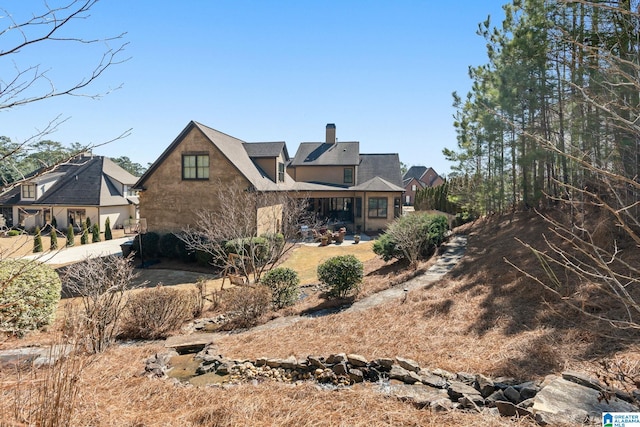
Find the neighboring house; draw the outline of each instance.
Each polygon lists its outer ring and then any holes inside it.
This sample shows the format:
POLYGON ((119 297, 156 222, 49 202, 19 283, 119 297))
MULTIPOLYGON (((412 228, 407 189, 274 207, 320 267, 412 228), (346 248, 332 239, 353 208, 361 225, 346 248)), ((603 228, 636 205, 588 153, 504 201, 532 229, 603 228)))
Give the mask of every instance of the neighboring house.
POLYGON ((138 199, 132 187, 139 178, 134 176, 106 157, 84 153, 59 165, 49 172, 34 173, 32 179, 26 179, 18 185, 0 194, 0 212, 7 227, 19 226, 28 229, 46 226, 55 216, 58 229, 63 230, 71 224, 80 229, 82 222, 89 218, 92 224, 98 223, 102 231, 107 216, 113 228, 121 228, 128 219, 136 218, 138 199))
POLYGON ((438 175, 436 171, 431 167, 419 166, 411 166, 405 173, 402 178, 403 180, 403 187, 405 191, 404 200, 404 204, 411 207, 415 201, 415 196, 417 191, 428 187, 435 187, 444 183, 444 179, 438 175))
POLYGON ((335 137, 335 125, 327 125, 326 142, 302 143, 295 156, 291 160, 285 142, 260 142, 248 143, 193 121, 186 127, 144 174, 135 186, 140 192, 140 215, 146 219, 149 229, 158 232, 178 231, 197 222, 197 210, 218 210, 220 206, 214 195, 220 186, 251 191, 285 191, 297 197, 310 198, 310 206, 320 219, 336 225, 344 225, 352 231, 375 231, 385 228, 388 223, 401 213, 402 184, 398 154, 359 154, 359 142, 337 143, 335 137))

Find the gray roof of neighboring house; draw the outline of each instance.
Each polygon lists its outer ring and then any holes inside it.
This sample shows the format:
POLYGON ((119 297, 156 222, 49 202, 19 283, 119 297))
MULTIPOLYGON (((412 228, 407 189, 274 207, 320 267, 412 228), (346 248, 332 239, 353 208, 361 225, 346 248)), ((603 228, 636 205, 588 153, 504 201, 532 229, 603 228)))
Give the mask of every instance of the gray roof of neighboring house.
POLYGON ((359 142, 344 142, 328 143, 306 142, 300 144, 296 153, 290 164, 293 167, 297 166, 308 165, 312 166, 355 165, 359 164, 359 142))
POLYGON ((179 145, 182 140, 191 130, 195 128, 201 131, 210 142, 218 148, 218 149, 241 174, 259 191, 270 191, 292 189, 294 181, 285 173, 285 182, 277 184, 270 179, 251 159, 245 147, 247 143, 241 140, 196 122, 192 120, 180 134, 148 169, 143 176, 139 179, 134 188, 141 189, 148 178, 174 149, 179 145))
POLYGON ((405 187, 413 180, 415 180, 416 184, 422 188, 426 188, 426 184, 416 178, 413 177, 403 178, 403 186, 405 187))
POLYGON ((252 143, 243 143, 244 147, 250 157, 261 158, 270 157, 277 157, 284 152, 284 160, 288 162, 289 158, 288 151, 285 142, 254 142, 252 143))
POLYGON ((427 170, 428 168, 424 166, 411 166, 405 173, 403 176, 403 179, 414 178, 419 181, 421 177, 422 177, 427 170))
POLYGON ((359 184, 364 183, 377 176, 394 185, 401 188, 403 187, 401 174, 399 156, 395 153, 390 154, 360 154, 360 164, 358 168, 358 174, 357 181, 359 184))
POLYGON ((57 206, 62 205, 85 206, 110 206, 125 205, 130 203, 117 187, 115 182, 131 186, 138 179, 104 156, 78 156, 59 166, 51 172, 47 172, 34 178, 32 182, 41 182, 47 177, 56 176, 60 178, 38 199, 31 201, 22 201, 20 195, 20 184, 0 196, 0 205, 36 205, 57 206))
POLYGON ((349 190, 358 191, 369 191, 386 192, 391 191, 400 192, 404 192, 404 188, 398 186, 384 179, 379 176, 376 176, 371 179, 356 186, 348 188, 349 190))

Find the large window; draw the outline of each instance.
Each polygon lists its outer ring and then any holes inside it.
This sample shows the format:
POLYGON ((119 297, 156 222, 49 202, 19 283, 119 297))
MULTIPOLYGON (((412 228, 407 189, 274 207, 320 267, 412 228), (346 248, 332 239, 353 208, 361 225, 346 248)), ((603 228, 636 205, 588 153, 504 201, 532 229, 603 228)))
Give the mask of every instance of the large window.
POLYGON ((209 154, 190 154, 182 156, 182 178, 185 180, 205 180, 209 179, 209 154))
POLYGON ((387 218, 387 207, 388 203, 387 198, 369 198, 368 203, 368 218, 387 218))
POLYGON ((36 188, 35 184, 23 184, 22 187, 22 198, 25 199, 35 199, 35 196, 36 188))
POLYGON ((278 163, 278 181, 280 182, 284 182, 285 178, 285 167, 284 163, 280 163, 282 162, 278 163))
POLYGON ((86 217, 86 213, 85 209, 69 209, 68 211, 69 225, 71 225, 75 227, 82 227, 82 223, 84 222, 86 217))
POLYGON ((346 184, 352 184, 353 182, 353 169, 349 168, 345 168, 343 171, 343 182, 346 184))

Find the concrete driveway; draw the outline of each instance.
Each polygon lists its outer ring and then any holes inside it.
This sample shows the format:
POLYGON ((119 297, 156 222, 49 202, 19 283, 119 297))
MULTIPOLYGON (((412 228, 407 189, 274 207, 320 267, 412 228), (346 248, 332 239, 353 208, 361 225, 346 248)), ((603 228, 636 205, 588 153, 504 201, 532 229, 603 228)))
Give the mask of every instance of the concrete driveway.
POLYGON ((102 257, 108 255, 123 254, 120 245, 128 241, 132 241, 134 237, 124 237, 116 239, 76 246, 63 248, 55 251, 47 252, 26 256, 23 258, 28 259, 37 260, 44 263, 52 265, 64 265, 81 261, 90 258, 102 257))

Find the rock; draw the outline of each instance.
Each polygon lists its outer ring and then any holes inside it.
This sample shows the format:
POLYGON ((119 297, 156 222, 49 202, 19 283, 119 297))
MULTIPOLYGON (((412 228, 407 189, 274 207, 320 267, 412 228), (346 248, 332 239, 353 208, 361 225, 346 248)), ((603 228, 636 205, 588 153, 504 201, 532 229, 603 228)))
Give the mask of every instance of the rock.
POLYGON ((432 401, 429 406, 433 412, 447 412, 452 410, 455 409, 454 403, 447 397, 443 398, 432 401))
POLYGON ((480 393, 485 398, 489 396, 495 392, 496 388, 493 381, 489 378, 483 375, 475 375, 474 386, 480 393))
POLYGON ((486 401, 488 405, 492 405, 494 403, 498 401, 507 401, 507 399, 504 395, 503 391, 499 389, 498 389, 486 398, 486 401))
POLYGON ((363 372, 358 369, 352 368, 348 370, 348 374, 349 378, 352 383, 359 383, 364 381, 364 379, 363 372))
POLYGON ((498 410, 501 416, 512 417, 516 416, 520 417, 533 417, 533 413, 527 409, 519 407, 510 402, 500 401, 496 401, 495 405, 498 410))
POLYGON ((229 363, 225 362, 219 365, 215 371, 216 374, 219 375, 228 375, 230 371, 231 368, 229 363))
POLYGON ((457 401, 461 398, 465 396, 477 396, 481 397, 479 391, 472 387, 459 381, 451 381, 447 390, 448 394, 452 400, 457 401))
POLYGON ((555 378, 540 390, 535 397, 532 409, 540 423, 553 424, 561 421, 571 423, 582 422, 587 416, 593 419, 600 419, 602 412, 637 412, 638 408, 632 404, 614 398, 608 402, 599 401, 600 394, 597 390, 560 378, 555 378))
POLYGON ((431 370, 432 374, 439 376, 448 380, 454 380, 457 378, 456 375, 448 371, 442 369, 436 368, 438 369, 431 370))
POLYGON ((381 371, 384 371, 388 372, 394 364, 396 362, 392 359, 388 358, 379 358, 372 361, 372 365, 379 367, 381 371))
POLYGON ((352 366, 357 367, 364 367, 368 365, 368 363, 367 359, 360 355, 354 354, 349 354, 346 356, 347 360, 352 366))
POLYGON ((604 390, 603 385, 599 381, 579 372, 571 371, 567 371, 562 373, 562 378, 568 381, 587 387, 591 388, 595 390, 600 391, 604 390))
POLYGON ((539 392, 539 388, 536 386, 525 386, 519 390, 521 400, 525 400, 532 399, 539 392))
POLYGON ((337 375, 346 375, 348 372, 347 367, 345 362, 341 362, 336 364, 330 369, 337 375))
POLYGON ((281 361, 279 366, 285 369, 293 369, 297 366, 298 362, 295 356, 289 356, 288 358, 281 361))
POLYGON ((399 366, 409 371, 416 372, 416 373, 420 371, 420 367, 418 363, 410 359, 408 359, 400 357, 396 357, 396 360, 399 366))
POLYGON ((261 358, 256 359, 255 364, 255 366, 266 366, 269 359, 265 357, 261 357, 261 358))
POLYGON ((418 373, 419 378, 421 383, 432 387, 439 388, 446 388, 448 384, 446 380, 439 376, 432 374, 422 368, 418 373))
POLYGON ((323 369, 326 368, 325 361, 324 357, 314 356, 309 356, 308 355, 307 360, 310 366, 317 368, 323 369))
POLYGON ((417 407, 422 408, 426 406, 430 406, 432 402, 449 401, 449 405, 451 403, 447 397, 447 392, 442 389, 438 389, 420 384, 411 385, 405 384, 391 384, 389 388, 388 394, 394 396, 400 400, 412 402, 417 407))
POLYGON ((458 380, 468 385, 472 385, 476 380, 476 375, 471 374, 466 372, 458 372, 456 375, 457 380, 458 380))
POLYGON ((207 333, 197 333, 199 334, 182 335, 172 336, 166 339, 165 344, 165 348, 172 348, 180 354, 196 353, 202 350, 213 342, 215 334, 207 333))
POLYGON ((405 383, 409 384, 413 384, 420 381, 420 377, 416 372, 410 371, 397 365, 393 365, 389 374, 389 378, 399 380, 405 383))
POLYGON ((479 412, 481 411, 480 406, 484 406, 485 402, 481 395, 477 394, 471 395, 465 395, 457 400, 463 408, 475 410, 479 412))
POLYGON ((331 365, 345 361, 346 361, 346 356, 343 352, 338 354, 332 354, 326 359, 326 363, 330 365, 331 365))
POLYGON ((504 396, 511 402, 515 404, 519 403, 521 399, 520 393, 519 393, 514 387, 510 386, 503 390, 503 392, 504 396))

